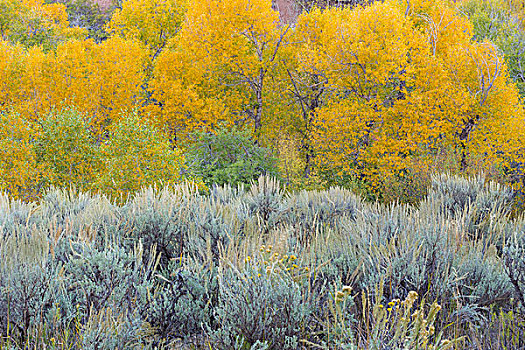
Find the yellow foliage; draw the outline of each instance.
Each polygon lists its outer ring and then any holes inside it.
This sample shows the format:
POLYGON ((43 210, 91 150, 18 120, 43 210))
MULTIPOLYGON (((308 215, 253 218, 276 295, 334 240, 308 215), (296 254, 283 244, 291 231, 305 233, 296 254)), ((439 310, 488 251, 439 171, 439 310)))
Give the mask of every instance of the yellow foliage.
POLYGON ((523 110, 520 104, 516 87, 509 83, 504 60, 490 43, 476 43, 472 41, 472 25, 444 3, 422 0, 407 4, 394 1, 374 4, 366 8, 317 10, 301 16, 297 27, 300 39, 299 68, 305 72, 321 72, 326 77, 330 93, 330 102, 316 110, 316 131, 313 138, 317 153, 316 163, 322 168, 339 168, 339 176, 350 175, 364 180, 371 192, 379 196, 384 183, 390 178, 404 173, 415 159, 431 159, 427 156, 441 149, 452 147, 460 156, 462 168, 468 167, 469 159, 484 158, 487 166, 503 162, 508 154, 515 153, 524 142, 523 123, 523 110))
POLYGON ((27 186, 64 185, 75 184, 79 187, 128 193, 146 184, 177 180, 182 155, 172 149, 175 144, 184 147, 188 134, 200 127, 213 131, 218 124, 239 124, 252 127, 259 143, 270 143, 281 154, 281 165, 288 181, 299 186, 317 181, 317 175, 329 174, 339 179, 360 181, 372 197, 380 197, 387 187, 398 188, 397 180, 409 178, 415 183, 424 183, 428 169, 445 153, 455 160, 460 172, 470 167, 503 168, 512 160, 521 157, 525 140, 525 115, 516 87, 510 81, 506 63, 492 42, 473 42, 473 26, 466 17, 459 14, 452 1, 425 0, 376 2, 368 7, 316 9, 301 15, 295 28, 279 25, 279 14, 271 8, 271 0, 125 0, 107 27, 114 34, 100 45, 91 40, 70 40, 85 35, 69 25, 63 4, 45 4, 43 0, 0 0, 0 112, 15 116, 12 122, 3 121, 2 128, 8 134, 19 128, 20 135, 34 132, 36 123, 43 126, 38 141, 45 149, 35 149, 36 139, 22 135, 10 146, 11 136, 2 136, 5 156, 17 159, 3 162, 1 186, 22 198, 34 195, 27 186), (50 114, 70 107, 79 114, 71 120, 51 120, 50 114), (135 110, 141 113, 147 124, 120 119, 135 110), (74 142, 65 138, 77 127, 85 131, 74 142), (66 147, 74 147, 79 153, 64 154, 66 147), (83 128, 71 121, 75 118, 83 118, 83 128), (19 170, 33 164, 31 173, 19 170), (131 125, 137 128, 134 138, 131 125), (18 171, 21 179, 13 179, 18 171), (302 176, 311 180, 296 180, 302 176))
POLYGON ((144 67, 147 56, 147 52, 143 46, 136 42, 116 37, 97 45, 90 41, 68 43, 58 48, 56 54, 53 81, 57 82, 56 90, 49 94, 50 98, 54 98, 56 103, 63 103, 74 107, 81 112, 90 115, 98 127, 103 127, 118 119, 122 112, 128 112, 141 103, 143 98, 141 86, 144 79, 144 67))
POLYGON ((187 0, 127 0, 122 3, 122 8, 115 10, 111 20, 108 24, 108 31, 113 34, 118 34, 129 39, 137 39, 152 50, 152 54, 156 56, 166 46, 167 42, 177 34, 183 21, 187 6, 187 0))
POLYGON ((37 130, 33 127, 19 115, 15 114, 0 114, 0 192, 5 192, 11 197, 28 201, 36 199, 42 185, 41 179, 42 167, 37 161, 37 156, 35 151, 35 147, 32 141, 37 134, 37 130))
POLYGON ((226 108, 223 103, 212 95, 206 93, 212 89, 213 84, 207 84, 207 80, 202 76, 187 77, 190 72, 186 68, 191 66, 190 62, 184 62, 180 60, 181 53, 166 50, 157 58, 152 86, 154 100, 159 102, 160 106, 150 106, 149 111, 156 125, 167 132, 174 141, 183 138, 192 131, 206 125, 211 126, 216 125, 218 121, 226 119, 226 108), (199 80, 202 84, 196 84, 199 80))
POLYGON ((31 120, 36 120, 56 109, 70 107, 91 117, 93 131, 100 133, 125 111, 130 111, 143 102, 144 94, 142 87, 145 77, 144 68, 147 57, 147 51, 140 43, 115 37, 96 45, 92 40, 80 41, 70 41, 59 44, 56 50, 46 53, 39 46, 24 50, 0 42, 0 56, 7 59, 0 64, 0 92, 9 106, 31 120))
POLYGON ((212 127, 219 121, 248 121, 252 124, 257 134, 265 123, 267 103, 265 99, 270 78, 277 79, 279 54, 288 29, 284 27, 278 27, 279 16, 271 7, 271 2, 266 0, 222 0, 200 1, 195 0, 189 3, 185 21, 178 36, 169 43, 169 50, 164 51, 157 60, 153 82, 154 98, 161 104, 160 115, 157 122, 166 127, 173 133, 184 134, 201 125, 212 127))
POLYGON ((18 80, 22 70, 22 66, 20 58, 22 55, 22 49, 11 45, 5 41, 0 40, 0 111, 6 110, 16 99, 16 94, 19 89, 18 80))

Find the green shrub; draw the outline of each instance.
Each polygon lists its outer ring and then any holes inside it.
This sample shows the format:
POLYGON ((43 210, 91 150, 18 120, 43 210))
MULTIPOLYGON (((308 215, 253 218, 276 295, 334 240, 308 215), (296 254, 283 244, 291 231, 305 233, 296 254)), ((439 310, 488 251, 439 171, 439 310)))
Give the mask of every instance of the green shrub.
MULTIPOLYGON (((422 205, 419 209, 404 205, 391 205, 387 207, 379 206, 357 211, 354 219, 341 220, 341 229, 331 230, 318 236, 315 252, 310 253, 318 266, 312 290, 318 295, 327 290, 327 286, 334 285, 338 286, 345 285, 351 286, 356 293, 367 294, 383 281, 383 288, 380 292, 385 300, 404 299, 410 291, 415 291, 427 300, 437 300, 444 308, 438 323, 452 323, 464 328, 469 321, 479 325, 485 316, 487 305, 501 308, 512 295, 511 285, 504 272, 498 247, 502 232, 494 232, 483 239, 471 240, 466 225, 459 219, 450 219, 449 214, 444 213, 441 205, 422 205), (325 245, 320 242, 330 237, 330 242, 325 245)), ((329 300, 320 296, 319 303, 325 307, 329 300)), ((354 310, 358 318, 363 319, 362 309, 354 310)), ((494 230, 501 229, 495 226, 494 230)))
POLYGON ((183 256, 199 254, 209 246, 213 253, 215 260, 217 260, 219 245, 226 246, 232 236, 231 227, 207 199, 200 196, 195 189, 187 184, 180 184, 169 189, 157 190, 151 188, 143 190, 124 206, 121 211, 123 228, 112 228, 119 231, 125 227, 125 232, 122 232, 123 244, 129 249, 136 242, 140 240, 148 251, 153 248, 160 254, 160 264, 163 268, 167 267, 169 261, 183 256))
POLYGON ((96 172, 100 166, 99 156, 96 141, 89 128, 89 122, 80 114, 72 110, 65 110, 60 112, 52 113, 45 118, 41 124, 41 132, 36 141, 36 148, 37 162, 44 166, 43 178, 45 187, 53 185, 59 187, 68 187, 75 186, 82 190, 90 189, 96 172))
POLYGON ((160 186, 180 182, 180 169, 185 159, 179 150, 173 148, 167 136, 158 130, 150 123, 141 119, 136 112, 128 115, 123 115, 120 120, 114 122, 109 128, 109 139, 100 144, 98 151, 100 155, 101 162, 100 169, 95 180, 92 185, 93 188, 122 202, 129 196, 139 191, 146 186, 160 186))
POLYGON ((16 200, 9 197, 6 194, 0 193, 0 237, 6 238, 20 231, 27 231, 29 226, 30 228, 39 221, 38 217, 33 214, 37 207, 36 203, 25 203, 20 200, 16 200))
POLYGON ((23 225, 19 225, 6 235, 0 231, 0 334, 11 342, 20 346, 27 344, 38 347, 42 340, 35 336, 41 335, 49 329, 48 325, 53 313, 54 302, 58 294, 61 277, 60 267, 49 258, 50 246, 45 234, 36 230, 32 232, 23 225))
POLYGON ((148 330, 144 325, 140 318, 124 313, 119 313, 108 307, 95 312, 90 312, 89 317, 80 330, 80 337, 79 348, 89 350, 109 350, 146 349, 144 343, 151 334, 153 330, 148 330))
POLYGON ((161 266, 167 266, 168 261, 181 256, 187 239, 187 235, 190 223, 190 210, 184 204, 190 204, 190 198, 182 196, 178 198, 167 189, 158 191, 152 188, 148 188, 139 193, 120 210, 122 227, 114 227, 116 236, 120 234, 123 240, 121 244, 129 249, 138 241, 141 241, 147 251, 154 248, 159 255, 160 253, 161 266), (122 231, 125 226, 127 229, 122 231))
POLYGON ((54 188, 52 187, 45 192, 39 204, 38 209, 30 218, 29 225, 35 224, 43 230, 47 231, 50 236, 54 237, 54 240, 72 235, 77 239, 102 247, 109 244, 108 229, 110 227, 118 226, 118 206, 114 205, 103 195, 81 192, 73 188, 66 189, 54 188))
POLYGON ((277 162, 270 150, 255 143, 248 131, 235 127, 229 129, 221 126, 216 133, 198 132, 193 135, 194 140, 185 154, 188 174, 201 178, 207 186, 229 184, 236 186, 240 184, 247 184, 264 174, 271 176, 279 176, 277 162))
POLYGON ((525 32, 519 20, 509 11, 502 6, 496 6, 497 2, 487 1, 480 1, 471 0, 460 3, 460 10, 467 15, 473 24, 474 30, 475 40, 480 41, 489 40, 495 44, 505 57, 505 63, 507 64, 509 77, 516 83, 522 97, 525 96, 525 79, 523 67, 525 62, 523 57, 523 53, 525 49, 525 32))
POLYGON ((56 249, 70 249, 63 270, 64 275, 62 280, 61 291, 60 318, 64 323, 63 330, 71 328, 78 333, 83 348, 123 349, 127 348, 128 343, 134 341, 141 343, 148 328, 146 321, 149 304, 155 286, 153 277, 156 266, 156 259, 154 253, 147 257, 139 241, 132 251, 127 252, 122 248, 107 248, 101 250, 82 242, 74 242, 56 249))

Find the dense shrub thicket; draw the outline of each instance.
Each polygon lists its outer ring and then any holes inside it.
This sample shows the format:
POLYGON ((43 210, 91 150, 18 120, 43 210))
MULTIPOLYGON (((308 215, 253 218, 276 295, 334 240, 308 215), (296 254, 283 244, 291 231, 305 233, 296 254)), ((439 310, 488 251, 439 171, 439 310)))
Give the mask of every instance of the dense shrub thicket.
POLYGON ((142 122, 136 114, 123 115, 120 122, 114 125, 103 137, 95 138, 90 127, 88 118, 72 110, 64 110, 50 114, 36 125, 26 121, 18 114, 0 114, 0 190, 7 192, 10 196, 28 201, 40 198, 45 188, 50 186, 63 187, 73 186, 83 191, 100 191, 113 198, 123 198, 145 186, 180 181, 180 168, 184 158, 180 150, 172 148, 168 138, 157 130, 150 124, 142 122))
POLYGON ((123 114, 120 121, 98 139, 93 135, 88 118, 73 110, 66 109, 59 112, 51 113, 40 124, 32 125, 16 114, 0 114, 0 191, 5 191, 9 196, 27 201, 38 200, 49 186, 62 187, 72 186, 82 191, 91 191, 106 194, 109 198, 123 201, 141 187, 174 184, 188 179, 198 181, 201 189, 227 183, 234 185, 247 184, 264 174, 279 177, 278 161, 269 149, 255 143, 248 130, 237 128, 218 127, 215 133, 201 131, 193 134, 195 140, 184 152, 179 148, 174 147, 173 142, 151 124, 143 121, 135 114, 123 114))
POLYGON ((285 193, 276 180, 263 176, 249 187, 213 186, 205 195, 189 184, 181 184, 170 189, 144 189, 119 206, 103 196, 56 189, 48 191, 39 204, 24 203, 2 194, 0 203, 0 349, 136 349, 184 347, 210 349, 519 349, 525 347, 525 218, 511 217, 508 209, 514 199, 514 192, 478 177, 467 179, 443 175, 434 177, 428 196, 417 206, 369 204, 343 188, 285 193))

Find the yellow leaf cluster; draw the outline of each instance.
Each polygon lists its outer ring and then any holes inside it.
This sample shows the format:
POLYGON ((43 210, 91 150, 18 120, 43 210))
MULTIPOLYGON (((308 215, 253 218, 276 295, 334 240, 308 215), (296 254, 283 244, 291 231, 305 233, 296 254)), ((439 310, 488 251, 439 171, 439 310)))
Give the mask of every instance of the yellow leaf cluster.
POLYGON ((278 68, 279 52, 288 28, 278 27, 279 15, 271 7, 271 2, 264 0, 212 0, 210 1, 192 1, 188 6, 188 11, 180 32, 169 44, 169 48, 160 55, 156 63, 154 78, 152 82, 154 97, 162 107, 159 112, 161 116, 159 122, 169 127, 172 132, 184 135, 196 127, 205 126, 212 128, 220 121, 233 122, 246 121, 254 127, 255 131, 259 132, 265 123, 265 98, 270 77, 276 78, 274 73, 278 68))
POLYGON ((40 189, 40 176, 42 172, 42 165, 38 164, 33 139, 37 134, 37 130, 19 115, 15 114, 9 115, 0 114, 0 192, 4 192, 14 198, 21 199, 28 201, 37 199, 40 189))
POLYGON ((108 25, 108 31, 113 34, 118 34, 125 38, 138 40, 151 49, 153 55, 157 55, 166 46, 167 42, 177 34, 183 21, 187 6, 187 0, 127 0, 122 3, 122 8, 115 11, 108 25))
POLYGON ((147 50, 138 42, 115 37, 96 45, 92 40, 78 41, 70 41, 59 44, 55 51, 45 52, 40 48, 34 47, 26 50, 18 47, 14 47, 4 42, 0 43, 0 56, 5 58, 0 65, 0 93, 5 107, 15 110, 31 120, 35 120, 57 108, 71 107, 82 113, 90 116, 93 124, 93 128, 100 132, 118 118, 122 112, 129 111, 143 103, 144 66, 147 58, 147 50))

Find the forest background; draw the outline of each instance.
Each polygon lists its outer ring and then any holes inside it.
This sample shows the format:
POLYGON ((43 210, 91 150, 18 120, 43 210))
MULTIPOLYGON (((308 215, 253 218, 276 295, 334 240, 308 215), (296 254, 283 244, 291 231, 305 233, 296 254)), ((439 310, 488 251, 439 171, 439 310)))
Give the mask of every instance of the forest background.
POLYGON ((276 4, 263 0, 206 1, 176 0, 130 0, 113 2, 20 0, 0 0, 0 110, 0 189, 21 200, 37 200, 48 186, 74 186, 82 190, 100 191, 118 198, 149 184, 176 183, 188 178, 205 188, 213 183, 246 183, 264 173, 280 177, 290 189, 319 188, 340 184, 374 200, 416 202, 425 196, 433 172, 472 174, 483 170, 489 178, 509 184, 519 191, 523 186, 524 113, 522 99, 525 92, 523 2, 470 0, 459 2, 424 0, 369 3, 300 1, 294 4, 301 14, 294 23, 280 19, 276 4))

